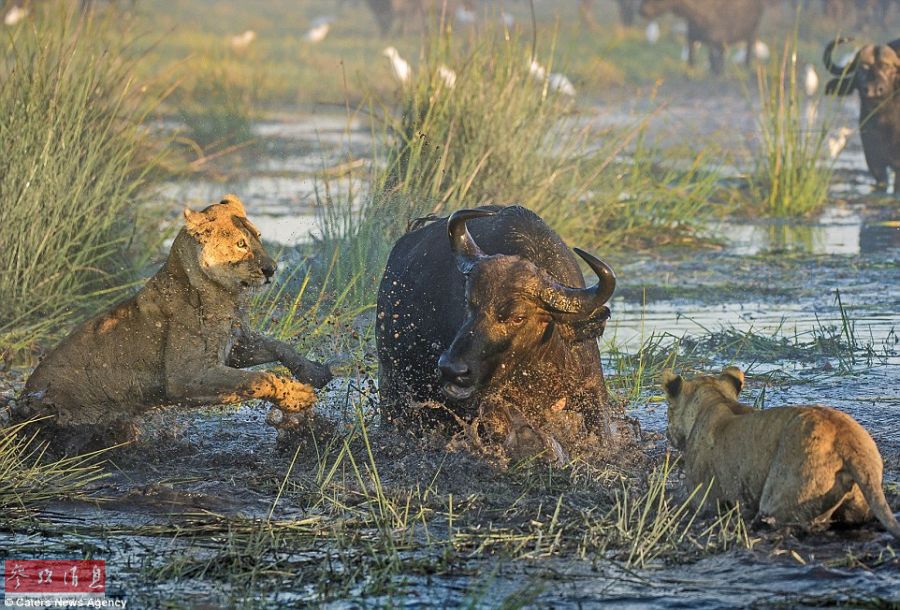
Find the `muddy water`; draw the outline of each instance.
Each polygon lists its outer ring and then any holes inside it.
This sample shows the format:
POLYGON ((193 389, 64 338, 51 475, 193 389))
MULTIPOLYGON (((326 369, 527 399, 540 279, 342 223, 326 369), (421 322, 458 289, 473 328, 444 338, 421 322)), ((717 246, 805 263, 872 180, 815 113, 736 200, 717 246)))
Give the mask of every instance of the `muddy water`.
MULTIPOLYGON (((895 207, 834 204, 812 222, 798 223, 735 221, 711 228, 728 238, 723 250, 631 255, 614 261, 621 283, 604 343, 632 353, 653 334, 667 333, 674 338, 702 337, 726 329, 795 339, 804 344, 811 334, 843 322, 834 298, 838 289, 860 343, 870 345, 878 357, 851 362, 848 374, 835 374, 843 363, 831 353, 796 357, 723 354, 716 363, 736 362, 762 374, 751 379, 749 394, 769 406, 794 402, 825 402, 851 413, 870 430, 885 455, 888 481, 900 483, 900 361, 896 339, 900 298, 900 244, 895 207), (766 381, 765 372, 784 370, 794 382, 766 381)), ((151 443, 123 457, 98 493, 113 499, 100 506, 69 504, 52 507, 43 517, 68 532, 59 534, 40 528, 0 534, 0 557, 61 557, 91 555, 107 559, 112 592, 126 596, 137 607, 158 607, 162 598, 174 607, 212 607, 235 604, 247 594, 210 577, 152 578, 153 569, 180 556, 215 558, 226 542, 222 537, 196 542, 186 535, 140 536, 116 533, 115 527, 170 524, 184 519, 184 514, 265 517, 273 503, 275 487, 289 467, 290 456, 278 451, 261 407, 247 406, 234 410, 160 415, 148 422, 151 443)), ((735 550, 685 563, 631 571, 601 557, 558 557, 515 561, 475 556, 425 576, 420 569, 391 580, 391 594, 371 593, 362 586, 326 596, 335 609, 389 605, 494 607, 515 594, 534 607, 689 608, 767 607, 777 602, 793 607, 815 606, 824 599, 850 601, 870 596, 900 601, 900 564, 898 560, 874 561, 892 542, 874 525, 852 533, 830 532, 807 538, 763 539, 753 551, 735 550), (845 567, 848 551, 879 568, 845 567)), ((309 116, 302 121, 266 123, 255 128, 261 144, 241 171, 226 180, 168 184, 164 195, 179 204, 203 205, 230 191, 239 193, 267 240, 291 246, 315 236, 324 186, 321 171, 369 155, 372 146, 362 125, 331 116, 309 116)), ((320 598, 321 591, 299 577, 284 576, 280 589, 258 591, 259 606, 299 606, 320 598)), ((859 151, 851 141, 837 196, 863 197, 869 186, 860 172, 859 151)), ((664 412, 651 387, 628 409, 650 433, 664 430, 664 412)), ((281 558, 297 573, 340 552, 319 543, 281 558)), ((495 474, 463 461, 471 486, 484 490, 498 486, 495 474)), ((689 121, 690 104, 666 110, 676 124, 689 121)), ((304 517, 287 500, 277 507, 276 518, 304 517)), ((343 396, 348 383, 335 381, 330 396, 343 396)), ((752 130, 752 117, 744 114, 736 124, 752 130)), ((403 473, 391 473, 387 462, 384 477, 404 481, 403 473)), ((329 188, 343 189, 341 181, 329 181, 329 188)), ((423 549, 421 559, 435 560, 423 549)), ((465 484, 456 495, 466 496, 465 484)))

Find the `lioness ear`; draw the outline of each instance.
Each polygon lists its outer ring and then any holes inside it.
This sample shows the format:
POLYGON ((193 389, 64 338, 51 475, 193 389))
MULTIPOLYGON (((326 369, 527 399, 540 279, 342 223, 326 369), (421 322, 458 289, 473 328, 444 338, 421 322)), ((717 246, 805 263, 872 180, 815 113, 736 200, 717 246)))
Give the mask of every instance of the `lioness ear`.
POLYGON ((201 226, 206 219, 202 212, 196 212, 187 207, 182 211, 185 219, 185 226, 188 232, 189 233, 194 236, 199 236, 201 232, 201 226))
POLYGON ((667 395, 671 399, 676 398, 681 394, 683 378, 670 369, 666 369, 662 375, 662 386, 667 395))
POLYGON ((743 388, 745 376, 743 372, 738 367, 730 366, 725 368, 720 376, 722 379, 727 381, 734 386, 736 395, 739 395, 743 388))
POLYGON ((246 212, 244 207, 241 201, 236 195, 232 194, 226 194, 220 202, 221 205, 226 205, 230 207, 239 215, 246 218, 246 212))

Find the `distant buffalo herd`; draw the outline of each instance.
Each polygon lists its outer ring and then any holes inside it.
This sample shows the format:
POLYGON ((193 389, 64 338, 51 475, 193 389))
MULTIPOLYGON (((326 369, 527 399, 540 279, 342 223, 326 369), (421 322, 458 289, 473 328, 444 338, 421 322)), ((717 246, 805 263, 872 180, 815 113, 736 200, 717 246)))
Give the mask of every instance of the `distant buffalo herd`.
MULTIPOLYGON (((896 0, 734 0, 616 0, 621 20, 625 25, 632 25, 638 13, 649 21, 669 12, 685 21, 687 58, 690 65, 695 65, 697 46, 707 46, 711 73, 716 74, 723 72, 727 45, 739 43, 745 45, 744 63, 749 66, 761 45, 756 41, 765 7, 781 4, 805 11, 817 11, 833 20, 850 21, 849 27, 856 27, 867 21, 884 25, 900 3, 896 0)), ((861 101, 859 127, 867 164, 879 190, 887 189, 889 168, 894 169, 894 193, 900 192, 900 100, 896 93, 900 86, 900 39, 884 44, 867 44, 858 49, 851 61, 838 65, 832 58, 833 47, 850 40, 843 37, 828 44, 824 54, 825 66, 834 78, 826 86, 826 94, 844 96, 857 92, 861 101)), ((413 14, 423 18, 430 11, 446 9, 447 5, 437 0, 366 0, 377 18, 383 34, 387 34, 398 21, 410 20, 413 14)), ((580 13, 585 24, 593 29, 599 27, 594 14, 594 0, 578 0, 580 13)), ((473 0, 464 0, 450 5, 470 16, 476 15, 473 0)))

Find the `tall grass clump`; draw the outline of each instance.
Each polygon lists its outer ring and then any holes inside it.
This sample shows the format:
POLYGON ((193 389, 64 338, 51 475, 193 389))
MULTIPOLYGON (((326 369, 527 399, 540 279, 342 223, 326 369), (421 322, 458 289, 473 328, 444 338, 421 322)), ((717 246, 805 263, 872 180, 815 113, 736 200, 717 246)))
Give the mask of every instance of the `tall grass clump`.
POLYGON ((0 140, 5 148, 0 156, 0 322, 0 350, 15 349, 46 336, 83 311, 97 307, 117 295, 132 279, 137 263, 129 253, 144 237, 137 219, 156 159, 149 134, 141 124, 156 100, 131 78, 135 61, 111 20, 51 10, 36 19, 32 27, 20 28, 8 39, 0 70, 0 140))
POLYGON ((818 123, 815 117, 819 99, 815 98, 808 99, 798 76, 796 41, 786 42, 780 61, 771 72, 760 66, 757 72, 757 84, 761 107, 759 125, 762 147, 756 170, 756 194, 771 215, 782 217, 807 215, 825 204, 834 164, 827 156, 827 135, 831 117, 827 111, 818 123))
MULTIPOLYGON (((488 204, 520 204, 536 211, 571 244, 598 249, 652 242, 656 244, 699 223, 708 212, 717 177, 700 156, 681 169, 673 166, 643 139, 644 123, 615 132, 601 133, 577 116, 575 101, 556 91, 531 69, 530 44, 484 30, 462 43, 445 34, 431 38, 410 82, 398 88, 398 99, 383 105, 381 123, 372 129, 383 137, 384 146, 377 148, 368 192, 357 202, 323 200, 323 245, 326 258, 340 249, 344 276, 362 278, 360 294, 366 294, 382 268, 389 247, 416 217, 446 214, 460 208, 488 204), (447 67, 456 73, 452 84, 446 80, 447 67)), ((544 60, 545 74, 553 67, 544 60)))
POLYGON ((259 69, 249 73, 238 64, 216 53, 202 57, 191 64, 189 70, 195 77, 181 87, 177 97, 178 113, 185 126, 184 135, 202 149, 221 148, 246 144, 252 140, 251 128, 254 119, 257 93, 262 86, 263 74, 259 69))

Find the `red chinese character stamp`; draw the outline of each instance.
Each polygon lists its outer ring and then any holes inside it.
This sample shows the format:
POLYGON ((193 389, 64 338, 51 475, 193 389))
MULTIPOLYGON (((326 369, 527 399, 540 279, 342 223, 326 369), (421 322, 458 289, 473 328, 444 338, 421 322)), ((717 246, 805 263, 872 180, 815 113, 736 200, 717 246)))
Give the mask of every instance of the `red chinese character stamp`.
POLYGON ((4 590, 7 598, 11 596, 60 595, 59 594, 75 596, 105 594, 106 580, 105 561, 101 560, 5 560, 4 579, 4 590))

